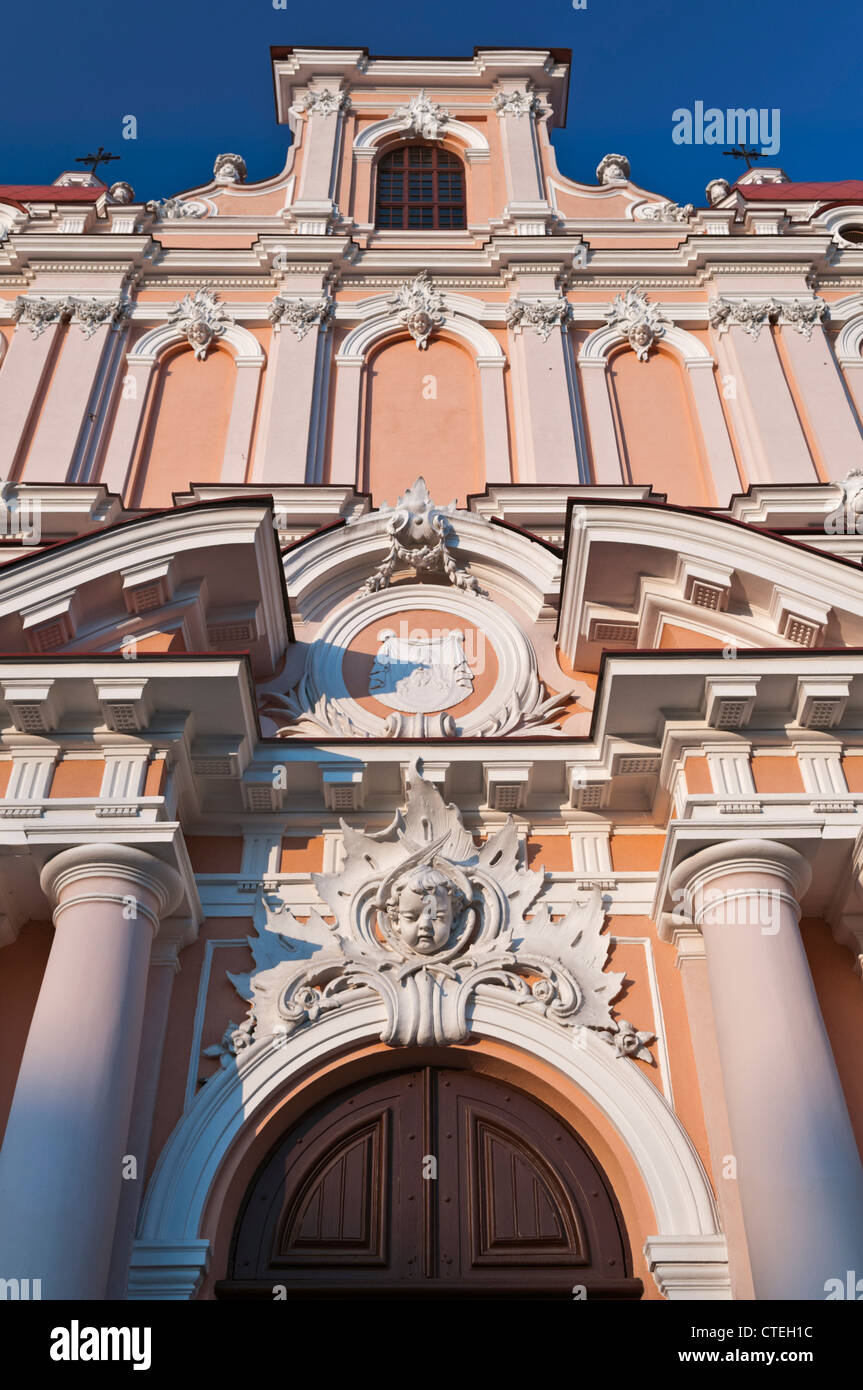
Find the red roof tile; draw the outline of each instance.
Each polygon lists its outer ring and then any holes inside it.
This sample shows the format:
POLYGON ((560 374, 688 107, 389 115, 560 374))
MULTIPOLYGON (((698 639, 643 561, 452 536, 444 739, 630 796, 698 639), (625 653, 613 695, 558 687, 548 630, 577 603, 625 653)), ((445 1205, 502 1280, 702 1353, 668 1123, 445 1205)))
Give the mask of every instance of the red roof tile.
POLYGON ((780 184, 737 184, 734 189, 747 199, 774 201, 794 201, 863 202, 863 180, 847 180, 832 183, 810 182, 788 182, 780 184))

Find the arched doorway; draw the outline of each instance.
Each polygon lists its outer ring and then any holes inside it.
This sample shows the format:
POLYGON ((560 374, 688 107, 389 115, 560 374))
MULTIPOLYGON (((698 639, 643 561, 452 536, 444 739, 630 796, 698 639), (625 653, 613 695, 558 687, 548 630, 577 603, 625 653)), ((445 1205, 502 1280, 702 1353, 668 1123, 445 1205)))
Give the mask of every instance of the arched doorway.
POLYGON ((572 1130, 536 1099, 492 1076, 452 1068, 420 1066, 357 1083, 316 1106, 276 1144, 250 1183, 235 1227, 226 1279, 216 1286, 217 1298, 273 1298, 275 1288, 284 1287, 287 1297, 463 1297, 572 1298, 574 1286, 583 1286, 590 1298, 639 1298, 642 1281, 633 1278, 626 1234, 611 1189, 597 1161, 572 1130))

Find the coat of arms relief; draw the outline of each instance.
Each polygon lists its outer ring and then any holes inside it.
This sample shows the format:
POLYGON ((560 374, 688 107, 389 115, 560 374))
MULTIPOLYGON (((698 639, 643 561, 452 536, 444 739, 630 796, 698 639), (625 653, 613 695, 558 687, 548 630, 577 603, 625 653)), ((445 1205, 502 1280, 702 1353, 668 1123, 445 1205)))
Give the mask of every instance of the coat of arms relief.
POLYGON ((291 688, 274 688, 261 692, 258 711, 277 725, 276 738, 325 734, 363 738, 495 736, 538 730, 557 734, 575 699, 575 689, 552 690, 540 676, 532 642, 513 617, 489 597, 458 555, 460 525, 489 526, 488 521, 458 510, 455 504, 435 505, 421 476, 392 508, 385 506, 348 524, 374 528, 385 518, 386 553, 351 605, 338 609, 310 644, 304 672, 291 688), (465 648, 466 629, 478 629, 499 658, 500 679, 493 695, 455 716, 447 713, 473 694, 475 671, 465 648), (364 619, 381 621, 376 652, 366 688, 360 692, 347 689, 341 664, 364 619), (419 636, 404 632, 400 619, 411 607, 440 609, 440 630, 419 636), (361 705, 365 695, 394 711, 391 715, 361 705), (401 581, 395 589, 389 588, 397 571, 401 581), (413 584, 403 572, 413 571, 413 584))
POLYGON ((525 869, 513 818, 478 846, 455 805, 445 803, 434 785, 415 773, 409 784, 406 806, 384 830, 372 834, 342 824, 345 862, 338 873, 311 876, 326 910, 301 922, 275 895, 265 894, 266 924, 249 941, 255 964, 250 972, 228 976, 250 1009, 242 1025, 230 1024, 220 1046, 206 1050, 227 1065, 240 1052, 262 1038, 286 1038, 329 1015, 376 996, 386 1008, 380 1039, 391 1046, 450 1044, 466 1040, 471 1031, 471 1009, 476 998, 495 997, 574 1032, 586 1028, 605 1034, 618 1055, 652 1060, 646 1046, 653 1036, 612 1017, 612 1004, 621 991, 624 975, 606 970, 611 941, 603 932, 606 902, 597 888, 556 921, 540 898, 545 872, 525 869))

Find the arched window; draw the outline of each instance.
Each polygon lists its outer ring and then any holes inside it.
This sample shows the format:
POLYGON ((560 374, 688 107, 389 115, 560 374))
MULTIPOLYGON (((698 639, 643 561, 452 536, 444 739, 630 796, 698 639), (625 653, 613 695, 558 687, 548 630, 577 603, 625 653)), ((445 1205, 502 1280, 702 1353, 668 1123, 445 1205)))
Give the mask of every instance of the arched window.
POLYGON ((376 226, 380 228, 401 229, 456 229, 465 227, 465 190, 463 165, 458 157, 436 145, 413 144, 400 147, 382 157, 378 165, 376 226))

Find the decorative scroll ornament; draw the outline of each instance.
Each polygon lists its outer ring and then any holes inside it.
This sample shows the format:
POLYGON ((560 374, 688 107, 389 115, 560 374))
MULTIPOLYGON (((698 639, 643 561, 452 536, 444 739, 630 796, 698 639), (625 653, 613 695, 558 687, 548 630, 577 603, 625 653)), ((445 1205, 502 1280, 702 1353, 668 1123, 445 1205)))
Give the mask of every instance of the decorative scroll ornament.
POLYGON ((247 176, 247 168, 245 162, 241 156, 231 153, 225 153, 217 156, 214 165, 213 174, 216 182, 224 184, 244 183, 247 176))
POLYGON ((516 335, 529 326, 543 341, 547 341, 554 327, 562 327, 570 320, 572 313, 571 305, 565 298, 561 297, 555 300, 524 300, 516 298, 509 302, 506 309, 506 322, 516 335))
POLYGON ((450 113, 430 99, 424 89, 417 96, 411 99, 407 105, 396 109, 393 114, 401 123, 399 128, 405 138, 413 136, 427 140, 436 140, 442 138, 444 127, 450 119, 450 113))
POLYGON ((420 350, 427 350, 430 334, 445 323, 445 301, 443 295, 435 290, 427 272, 423 271, 411 281, 406 281, 394 295, 389 298, 389 305, 409 332, 420 350))
POLYGON ((611 941, 602 935, 605 905, 598 888, 555 923, 545 903, 526 916, 540 893, 544 874, 522 868, 517 830, 512 817, 478 849, 454 805, 446 805, 433 785, 416 775, 410 780, 406 807, 386 830, 368 834, 341 824, 346 860, 338 873, 311 876, 333 922, 315 912, 301 924, 284 904, 265 901, 269 921, 250 941, 255 968, 229 977, 250 1008, 245 1024, 230 1030, 217 1054, 234 1053, 263 1038, 283 1039, 333 1013, 377 996, 386 1007, 380 1040, 391 1046, 429 1046, 462 1042, 470 1036, 472 1002, 478 996, 502 999, 568 1029, 588 1028, 628 1038, 630 1026, 614 1022, 610 1006, 621 990, 624 974, 605 972, 611 941))
POLYGON ((145 204, 145 210, 150 212, 161 220, 179 220, 204 217, 212 210, 206 202, 199 200, 192 200, 186 201, 176 198, 169 198, 162 201, 150 201, 145 204))
POLYGON ((826 302, 817 298, 780 301, 774 299, 758 300, 747 299, 729 300, 717 295, 708 303, 708 314, 710 325, 721 335, 733 324, 739 325, 750 336, 756 340, 765 324, 787 325, 802 333, 807 340, 811 338, 813 327, 829 318, 829 307, 826 302))
POLYGON ((369 680, 369 695, 399 712, 422 713, 445 710, 467 698, 473 691, 473 675, 464 652, 464 634, 456 629, 441 636, 420 638, 399 638, 393 629, 385 629, 378 634, 380 645, 369 680))
MULTIPOLYGON (((479 593, 478 581, 460 568, 450 550, 454 537, 453 529, 449 519, 457 510, 454 501, 442 508, 433 503, 424 479, 420 476, 410 489, 400 497, 390 515, 387 527, 390 544, 389 553, 376 571, 363 585, 362 592, 371 593, 387 588, 399 560, 405 561, 419 571, 443 571, 453 586, 465 591, 479 593)), ((380 511, 389 510, 384 504, 380 511)))
POLYGON ((290 299, 277 296, 268 307, 267 315, 271 323, 277 327, 285 326, 291 329, 301 341, 314 326, 318 325, 325 331, 333 313, 333 300, 326 296, 315 302, 310 302, 299 299, 290 299))
POLYGON ((649 304, 640 287, 636 285, 627 290, 625 294, 616 296, 610 309, 605 312, 608 325, 618 329, 627 338, 639 361, 646 361, 651 347, 657 338, 664 336, 667 327, 671 326, 671 322, 658 306, 649 304))
POLYGON ((629 181, 631 169, 629 160, 625 156, 610 152, 603 157, 596 169, 596 176, 599 183, 605 185, 629 181))
POLYGON ((349 94, 343 90, 338 90, 334 92, 327 88, 319 90, 311 90, 302 97, 294 109, 309 115, 328 117, 335 115, 346 110, 349 103, 349 94))
POLYGON ((196 290, 193 295, 186 295, 181 302, 173 306, 168 312, 168 319, 184 334, 192 347, 198 360, 204 360, 213 341, 223 336, 228 326, 234 322, 233 317, 218 300, 218 294, 205 286, 196 290))
POLYGON ((540 110, 541 104, 536 96, 529 88, 525 90, 497 93, 492 100, 492 104, 499 115, 520 118, 526 115, 530 115, 540 110))
POLYGON ((73 320, 80 325, 85 337, 89 339, 104 323, 113 330, 119 329, 132 312, 127 302, 121 299, 100 299, 93 297, 69 296, 59 299, 51 300, 41 297, 31 299, 19 296, 12 309, 12 319, 30 328, 33 338, 37 338, 52 324, 73 320))
POLYGON ((646 1031, 637 1031, 631 1023, 624 1019, 613 1020, 612 1026, 602 1031, 608 1031, 612 1035, 611 1039, 617 1056, 624 1058, 630 1057, 653 1064, 653 1059, 648 1049, 648 1044, 654 1041, 656 1034, 646 1031))
POLYGON ((680 223, 688 221, 694 212, 694 205, 688 204, 682 206, 672 201, 665 201, 652 204, 647 203, 641 204, 634 210, 633 216, 636 221, 675 222, 680 223))

